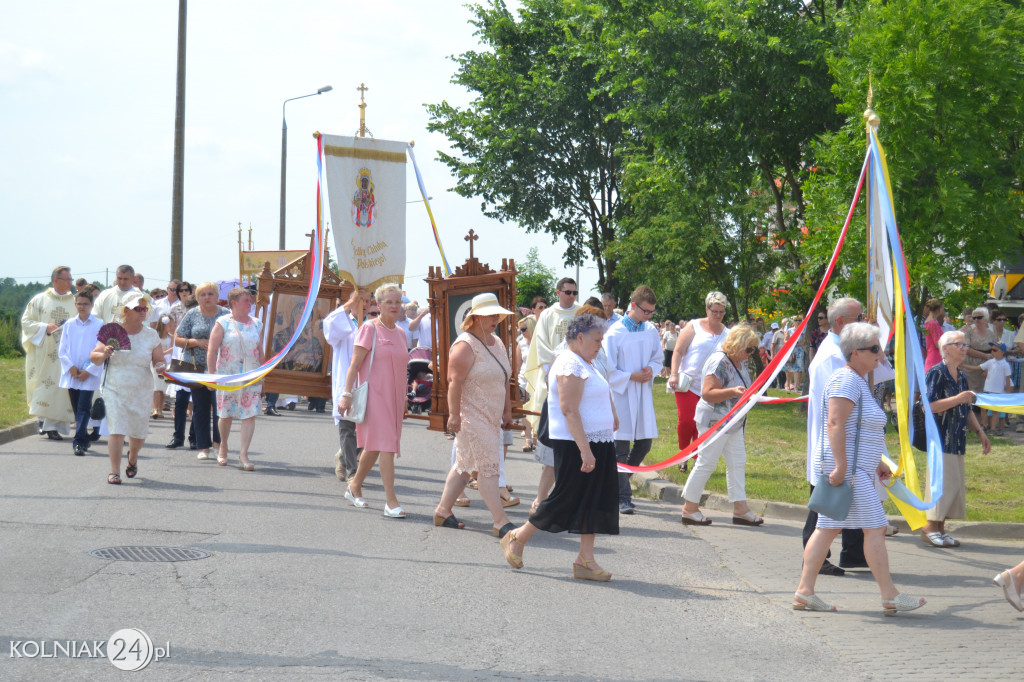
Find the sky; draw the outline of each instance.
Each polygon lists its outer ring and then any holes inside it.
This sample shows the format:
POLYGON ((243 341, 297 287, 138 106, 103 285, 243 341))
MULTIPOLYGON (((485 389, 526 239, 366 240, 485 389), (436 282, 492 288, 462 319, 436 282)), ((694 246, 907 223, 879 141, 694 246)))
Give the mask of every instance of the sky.
MULTIPOLYGON (((367 127, 378 138, 413 142, 448 260, 453 269, 469 256, 464 237, 471 227, 481 236, 475 244, 476 257, 497 270, 503 257, 522 262, 533 245, 558 277, 575 275, 576 269, 562 267, 563 246, 546 236, 483 217, 479 199, 463 198, 450 191, 455 182, 436 154, 451 151, 444 135, 428 133, 425 104, 446 101, 464 107, 472 95, 450 81, 456 67, 449 57, 480 48, 464 4, 456 0, 293 1, 209 0, 188 4, 184 181, 184 278, 194 282, 237 277, 238 222, 247 241, 250 224, 254 249, 278 249, 282 102, 331 84, 332 92, 288 103, 287 230, 286 249, 306 248, 315 221, 316 149, 313 131, 350 136, 358 129, 359 84, 366 83, 367 127)), ((171 212, 178 1, 170 0, 78 2, 57 0, 6 4, 0 24, 0 213, 0 277, 45 281, 56 264, 71 265, 73 275, 104 282, 118 265, 128 262, 145 275, 147 289, 164 284, 170 276, 171 212)), ((427 267, 442 264, 422 202, 408 205, 405 289, 412 298, 425 302, 427 267)), ((579 268, 582 292, 596 287, 597 268, 588 261, 579 268)), ((407 199, 419 200, 412 165, 408 164, 407 199)))

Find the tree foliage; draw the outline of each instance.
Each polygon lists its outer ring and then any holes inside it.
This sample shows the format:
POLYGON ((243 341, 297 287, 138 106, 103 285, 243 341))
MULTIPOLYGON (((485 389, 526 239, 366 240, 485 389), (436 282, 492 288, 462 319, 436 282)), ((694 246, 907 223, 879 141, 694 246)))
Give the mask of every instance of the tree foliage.
MULTIPOLYGON (((917 303, 929 295, 939 295, 973 271, 987 277, 989 266, 1022 246, 1022 144, 1024 137, 1024 18, 1020 9, 999 0, 980 0, 964 3, 953 0, 905 0, 889 3, 874 1, 843 17, 842 29, 850 37, 843 50, 834 52, 830 60, 840 112, 847 118, 842 130, 823 136, 817 150, 823 170, 808 189, 815 199, 809 220, 821 227, 820 238, 833 244, 864 156, 865 135, 862 114, 871 73, 875 109, 881 118, 879 136, 886 151, 898 223, 917 303)), ((858 293, 864 291, 863 230, 854 231, 844 266, 858 293)))
POLYGON ((517 306, 528 308, 535 297, 542 296, 549 302, 555 301, 555 271, 541 262, 537 248, 532 246, 525 261, 517 264, 516 286, 517 290, 517 306))
POLYGON ((623 138, 622 123, 609 118, 622 104, 594 87, 599 83, 599 57, 586 48, 596 45, 601 26, 578 13, 576 3, 563 0, 525 0, 516 17, 501 0, 494 0, 487 5, 472 5, 477 33, 484 49, 454 57, 458 68, 452 80, 476 95, 471 105, 462 109, 443 102, 427 106, 430 116, 429 130, 445 133, 459 155, 439 154, 457 179, 456 192, 466 197, 480 197, 484 214, 501 220, 515 222, 528 232, 546 232, 565 244, 565 264, 579 263, 588 255, 598 263, 599 287, 606 288, 615 282, 615 263, 606 256, 606 246, 615 239, 615 219, 620 210, 619 153, 623 138))

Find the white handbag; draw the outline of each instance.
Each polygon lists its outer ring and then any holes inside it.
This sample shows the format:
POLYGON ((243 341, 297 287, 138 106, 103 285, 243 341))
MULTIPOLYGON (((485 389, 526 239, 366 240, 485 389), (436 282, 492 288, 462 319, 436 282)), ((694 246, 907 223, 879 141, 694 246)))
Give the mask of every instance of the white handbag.
POLYGON ((376 342, 376 328, 374 325, 374 336, 371 349, 369 367, 366 374, 367 380, 357 387, 353 389, 351 397, 351 404, 347 411, 340 418, 360 425, 364 420, 368 396, 368 388, 369 378, 371 373, 376 342))
POLYGON ((692 382, 692 377, 689 375, 684 373, 680 373, 677 378, 677 381, 675 389, 676 392, 687 392, 689 389, 692 382))

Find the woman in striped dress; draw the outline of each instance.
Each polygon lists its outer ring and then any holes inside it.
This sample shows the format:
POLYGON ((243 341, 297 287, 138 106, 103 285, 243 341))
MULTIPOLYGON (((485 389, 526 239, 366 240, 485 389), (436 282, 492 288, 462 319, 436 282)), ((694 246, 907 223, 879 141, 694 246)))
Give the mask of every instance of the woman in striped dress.
POLYGON ((874 400, 866 376, 877 366, 883 354, 876 327, 865 322, 845 325, 840 336, 840 347, 848 363, 829 378, 824 394, 823 424, 827 424, 828 437, 819 439, 823 447, 815 454, 815 472, 828 473, 828 483, 836 487, 845 481, 853 486, 853 500, 846 520, 838 520, 819 514, 816 529, 806 544, 800 583, 794 596, 793 608, 798 610, 837 611, 836 607, 826 603, 815 594, 815 581, 832 542, 844 528, 861 528, 864 533, 864 554, 881 593, 883 612, 887 615, 917 609, 925 604, 925 599, 909 597, 898 592, 891 577, 884 535, 888 522, 874 484, 876 477, 884 479, 892 475, 890 469, 880 458, 886 451, 884 436, 885 414, 874 400))

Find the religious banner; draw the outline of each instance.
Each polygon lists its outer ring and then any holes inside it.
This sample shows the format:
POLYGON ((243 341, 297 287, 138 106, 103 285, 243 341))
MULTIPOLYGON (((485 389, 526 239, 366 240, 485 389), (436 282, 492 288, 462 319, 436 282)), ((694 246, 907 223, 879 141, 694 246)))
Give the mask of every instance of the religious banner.
POLYGON ((244 280, 255 281, 256 277, 263 271, 266 262, 270 262, 270 270, 275 271, 282 268, 291 262, 307 254, 308 250, 276 250, 272 251, 239 251, 240 267, 240 279, 244 280))
POLYGON ((363 137, 349 137, 322 135, 330 216, 334 234, 339 276, 359 286, 372 289, 386 282, 403 283, 405 267, 406 189, 406 143, 363 137))

